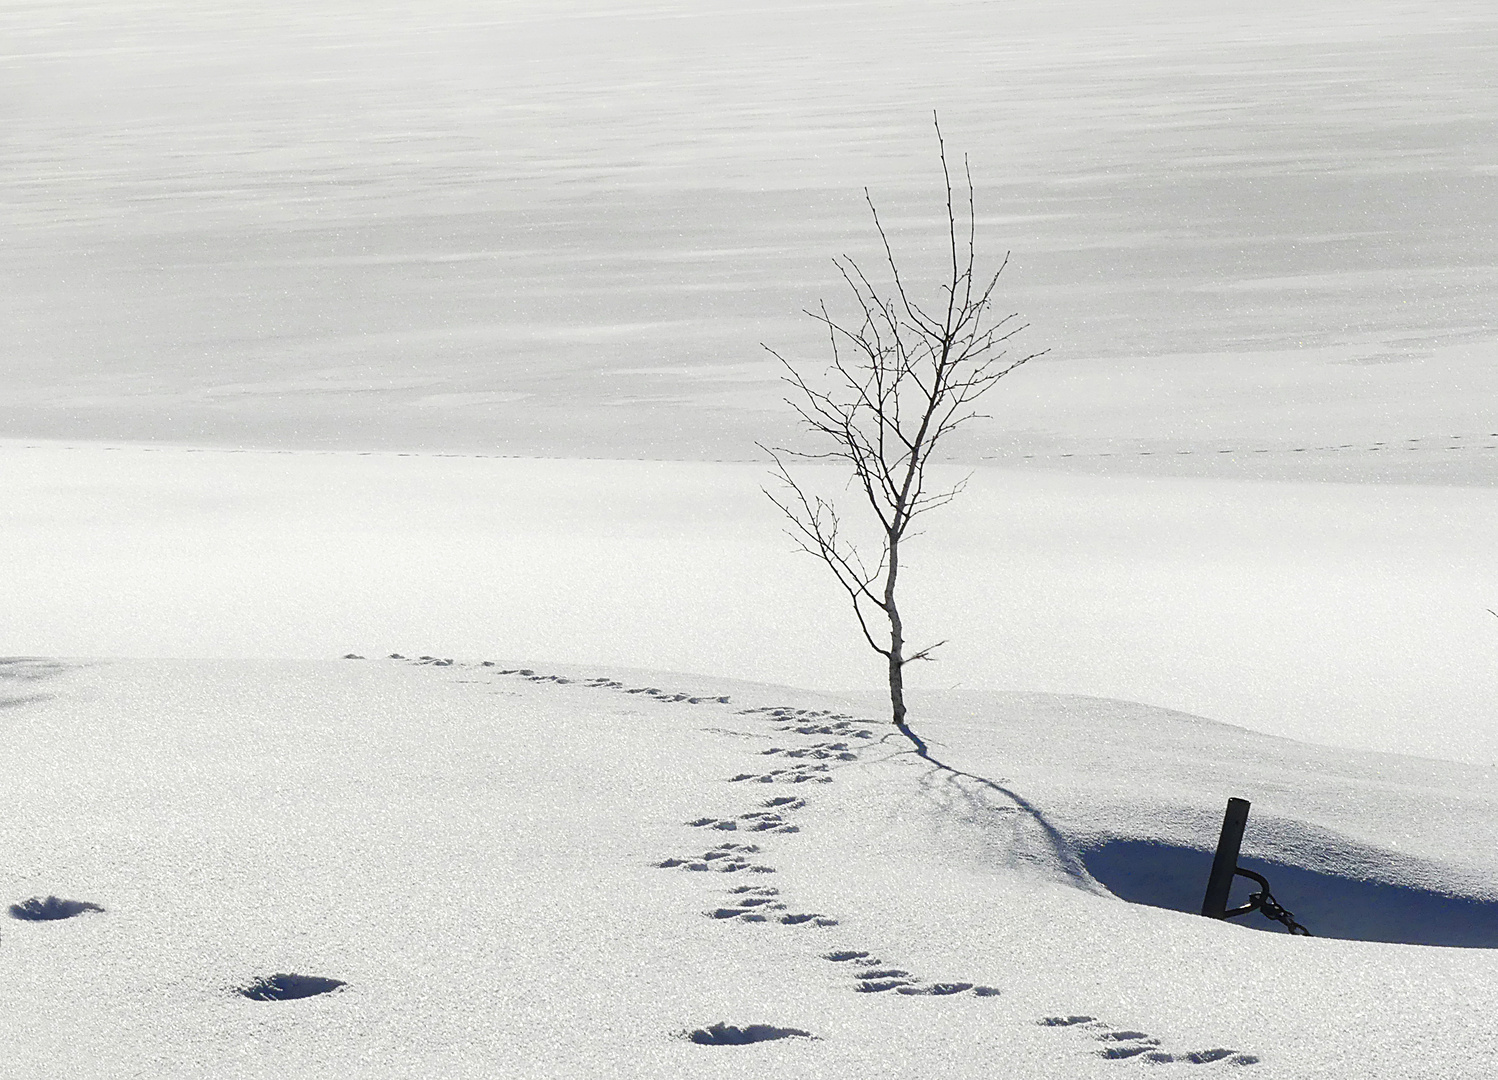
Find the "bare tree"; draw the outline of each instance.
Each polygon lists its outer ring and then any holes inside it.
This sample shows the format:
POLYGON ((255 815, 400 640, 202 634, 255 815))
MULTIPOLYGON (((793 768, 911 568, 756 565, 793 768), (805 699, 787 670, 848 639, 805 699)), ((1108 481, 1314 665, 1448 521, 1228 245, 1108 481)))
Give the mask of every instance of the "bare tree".
POLYGON ((761 446, 772 458, 781 493, 765 492, 791 523, 789 532, 801 549, 823 560, 847 594, 865 640, 886 661, 893 724, 927 757, 927 746, 907 724, 903 668, 914 661, 929 660, 942 641, 909 652, 897 594, 902 546, 915 519, 951 501, 965 488, 966 479, 951 487, 928 488, 928 467, 945 436, 979 415, 974 403, 1001 379, 1042 352, 1010 357, 1008 343, 1023 328, 1016 314, 997 315, 994 294, 1008 254, 991 275, 977 276, 975 257, 976 222, 971 172, 964 155, 967 227, 962 229, 939 121, 936 131, 945 186, 949 264, 931 300, 917 301, 901 275, 887 234, 867 188, 865 197, 883 248, 889 283, 877 288, 856 261, 845 255, 834 260, 858 307, 853 320, 838 321, 824 303, 805 313, 825 328, 832 360, 820 379, 809 378, 804 369, 765 345, 783 366, 791 395, 787 401, 822 447, 811 452, 761 446), (852 483, 874 516, 881 539, 877 558, 870 559, 844 532, 837 505, 811 491, 790 472, 787 459, 843 461, 852 468, 852 483))

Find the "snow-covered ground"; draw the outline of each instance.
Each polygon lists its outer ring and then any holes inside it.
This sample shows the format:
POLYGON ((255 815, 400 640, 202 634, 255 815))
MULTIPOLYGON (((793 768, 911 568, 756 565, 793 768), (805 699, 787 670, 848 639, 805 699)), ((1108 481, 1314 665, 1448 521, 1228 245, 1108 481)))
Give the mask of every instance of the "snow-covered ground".
MULTIPOLYGON (((825 568, 795 551, 759 487, 769 479, 763 464, 547 460, 342 453, 277 453, 0 442, 0 655, 318 658, 372 641, 397 651, 501 652, 544 660, 687 671, 833 691, 879 686, 880 672, 825 568)), ((1326 482, 1080 472, 998 465, 978 467, 968 490, 906 548, 906 625, 914 641, 948 640, 938 662, 911 669, 917 687, 1044 691, 1138 700, 1313 742, 1425 754, 1489 765, 1498 761, 1492 702, 1498 699, 1498 562, 1498 492, 1489 486, 1326 482)), ((1425 450, 1408 457, 1495 455, 1480 444, 1470 451, 1425 450)))
POLYGON ((0 18, 0 655, 133 659, 0 661, 0 1077, 1109 1077, 1132 1071, 1307 1077, 1488 1077, 1498 1070, 1498 790, 1498 560, 1498 274, 1498 12, 1488 0, 1201 4, 1187 0, 507 2, 10 0, 0 18), (839 295, 831 255, 876 256, 860 187, 870 185, 912 281, 923 280, 940 223, 932 108, 954 152, 972 155, 982 251, 1014 250, 1002 302, 1032 323, 1021 344, 1049 350, 987 398, 993 417, 949 448, 972 484, 906 552, 908 631, 950 643, 912 674, 912 712, 943 768, 884 738, 876 667, 832 584, 779 532, 754 444, 795 438, 761 340, 811 363, 821 347, 801 308, 839 295), (1318 936, 1307 940, 1194 916, 1224 803, 1253 801, 1244 860, 1318 936), (343 981, 327 996, 254 1002, 234 990, 286 972, 343 981), (741 1046, 702 1045, 717 1023, 806 1033, 741 1046), (96 907, 54 922, 4 917, 54 895, 96 907))
POLYGON ((1146 706, 1047 695, 949 694, 930 704, 921 724, 946 772, 914 758, 857 704, 786 688, 597 667, 537 669, 374 658, 318 661, 8 661, 3 671, 5 902, 53 895, 103 908, 58 921, 7 920, 0 941, 0 1074, 19 1077, 245 1077, 278 1074, 366 1077, 785 1076, 1118 1077, 1150 1064, 1172 1074, 1283 1077, 1475 1077, 1492 1073, 1498 978, 1492 951, 1356 941, 1450 936, 1453 904, 1467 913, 1468 944, 1498 943, 1495 789, 1490 770, 1406 757, 1324 750, 1146 706), (1245 853, 1265 859, 1279 899, 1309 925, 1354 939, 1298 938, 1119 900, 1132 867, 1180 863, 1198 894, 1226 794, 1254 800, 1245 853), (333 993, 289 1001, 251 1001, 235 991, 275 973, 341 980, 333 993), (807 1032, 746 1046, 701 1045, 689 1036, 718 1024, 807 1032))

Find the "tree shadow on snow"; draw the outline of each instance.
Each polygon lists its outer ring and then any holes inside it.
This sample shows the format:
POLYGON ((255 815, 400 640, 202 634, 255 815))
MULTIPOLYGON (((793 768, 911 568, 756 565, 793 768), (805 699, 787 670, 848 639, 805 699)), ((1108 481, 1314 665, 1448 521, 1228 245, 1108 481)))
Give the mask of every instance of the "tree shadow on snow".
POLYGON ((1074 885, 1094 891, 1096 887, 1086 865, 1069 839, 1050 821, 1042 810, 1017 792, 994 780, 952 767, 934 756, 927 744, 908 729, 901 729, 901 735, 915 743, 914 755, 935 768, 919 782, 923 792, 945 810, 959 809, 972 818, 1003 814, 1015 815, 1021 827, 1013 830, 1008 838, 1012 856, 1031 864, 1049 864, 1074 885))
MULTIPOLYGON (((1275 899, 1316 937, 1389 943, 1472 948, 1498 948, 1498 899, 1411 884, 1426 876, 1440 877, 1440 867, 1408 867, 1405 876, 1387 872, 1396 868, 1388 852, 1346 850, 1346 839, 1327 836, 1319 839, 1372 868, 1386 864, 1385 875, 1319 869, 1243 854, 1238 865, 1269 880, 1275 899)), ((977 818, 999 814, 1013 815, 1019 824, 1006 839, 1011 856, 1030 864, 1047 863, 1077 886, 1096 892, 1098 884, 1123 901, 1199 915, 1213 859, 1212 851, 1148 839, 1120 838, 1075 842, 1049 820, 1041 809, 1002 783, 945 765, 921 740, 913 754, 935 768, 920 781, 923 792, 944 809, 977 818)), ((1254 929, 1283 933, 1286 927, 1256 911, 1231 920, 1254 929)), ((1258 885, 1238 876, 1228 907, 1243 906, 1258 885)))

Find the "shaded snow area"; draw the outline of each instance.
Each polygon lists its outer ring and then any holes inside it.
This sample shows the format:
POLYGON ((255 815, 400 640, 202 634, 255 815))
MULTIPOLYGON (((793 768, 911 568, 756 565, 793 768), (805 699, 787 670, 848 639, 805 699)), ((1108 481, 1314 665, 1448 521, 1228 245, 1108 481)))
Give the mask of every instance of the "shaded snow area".
POLYGON ((1497 786, 1487 768, 1310 745, 1128 702, 1044 694, 923 692, 914 713, 940 766, 918 758, 878 720, 877 703, 686 675, 375 654, 337 661, 7 661, 1 666, 0 895, 0 1075, 90 1077, 1116 1077, 1120 1076, 1481 1077, 1495 1066, 1498 963, 1489 950, 1396 943, 1498 944, 1497 786), (1226 797, 1252 800, 1243 865, 1264 870, 1279 900, 1319 937, 1291 937, 1260 916, 1225 924, 1180 911, 1198 904, 1226 797))

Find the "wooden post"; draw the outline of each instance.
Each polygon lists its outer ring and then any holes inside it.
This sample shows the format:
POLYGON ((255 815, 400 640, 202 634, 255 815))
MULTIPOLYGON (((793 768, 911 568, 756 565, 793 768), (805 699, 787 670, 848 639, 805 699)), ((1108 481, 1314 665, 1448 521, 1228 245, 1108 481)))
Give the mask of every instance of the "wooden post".
POLYGON ((1223 919, 1225 915, 1250 806, 1249 801, 1239 798, 1229 798, 1201 912, 1204 917, 1223 919))

